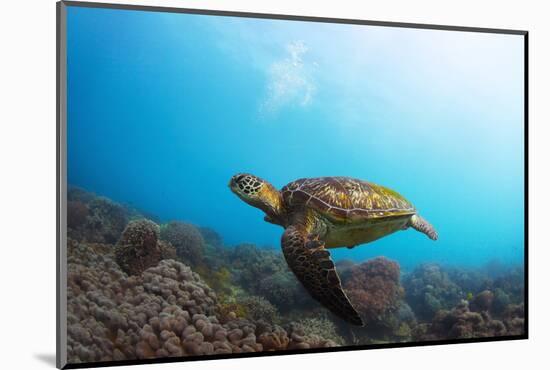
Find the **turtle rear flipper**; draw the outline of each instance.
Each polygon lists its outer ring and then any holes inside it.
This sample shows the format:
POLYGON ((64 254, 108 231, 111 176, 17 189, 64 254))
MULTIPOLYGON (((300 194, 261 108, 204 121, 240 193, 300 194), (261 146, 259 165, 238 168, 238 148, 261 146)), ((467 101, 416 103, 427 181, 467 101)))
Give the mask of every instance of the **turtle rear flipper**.
POLYGON ((296 276, 312 296, 336 315, 345 320, 355 325, 362 326, 364 323, 344 292, 341 285, 340 279, 335 269, 334 264, 330 258, 330 254, 324 247, 324 243, 310 236, 308 239, 308 234, 304 228, 299 226, 289 226, 285 231, 282 237, 282 250, 288 265, 296 276))
POLYGON ((433 240, 437 240, 438 239, 438 235, 435 229, 430 223, 420 216, 418 215, 413 215, 410 219, 409 224, 412 228, 418 231, 423 233, 433 240))

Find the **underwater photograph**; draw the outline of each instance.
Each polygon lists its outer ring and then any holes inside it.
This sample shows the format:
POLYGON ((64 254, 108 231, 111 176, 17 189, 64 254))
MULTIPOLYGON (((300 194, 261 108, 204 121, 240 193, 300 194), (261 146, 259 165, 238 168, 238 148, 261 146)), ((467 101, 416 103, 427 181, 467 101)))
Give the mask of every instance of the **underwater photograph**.
POLYGON ((525 221, 525 40, 522 34, 498 33, 230 16, 70 6, 66 7, 66 170, 67 360, 69 365, 174 358, 185 358, 327 350, 526 337, 525 221))

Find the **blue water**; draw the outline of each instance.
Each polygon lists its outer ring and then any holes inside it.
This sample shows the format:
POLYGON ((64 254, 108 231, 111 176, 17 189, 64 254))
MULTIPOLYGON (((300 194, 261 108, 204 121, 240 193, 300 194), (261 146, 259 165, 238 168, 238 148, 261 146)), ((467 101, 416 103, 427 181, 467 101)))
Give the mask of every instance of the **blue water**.
POLYGON ((524 243, 523 92, 523 41, 521 36, 192 15, 68 7, 68 182, 153 213, 165 220, 178 219, 215 228, 230 246, 245 242, 278 247, 282 228, 264 222, 262 212, 243 203, 227 189, 228 179, 237 172, 251 172, 280 187, 297 178, 340 175, 360 178, 393 188, 409 199, 440 233, 437 243, 410 229, 353 250, 333 250, 333 257, 361 261, 380 254, 396 260, 405 267, 428 261, 464 265, 478 265, 496 259, 502 262, 522 263, 524 243))

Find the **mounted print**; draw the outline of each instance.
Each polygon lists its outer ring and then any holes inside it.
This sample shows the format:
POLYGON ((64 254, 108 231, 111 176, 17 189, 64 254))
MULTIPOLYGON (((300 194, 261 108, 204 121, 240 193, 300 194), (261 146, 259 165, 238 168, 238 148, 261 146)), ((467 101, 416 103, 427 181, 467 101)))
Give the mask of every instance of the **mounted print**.
POLYGON ((523 31, 108 4, 69 2, 58 2, 58 368, 69 368, 275 355, 527 338, 527 32, 523 31))

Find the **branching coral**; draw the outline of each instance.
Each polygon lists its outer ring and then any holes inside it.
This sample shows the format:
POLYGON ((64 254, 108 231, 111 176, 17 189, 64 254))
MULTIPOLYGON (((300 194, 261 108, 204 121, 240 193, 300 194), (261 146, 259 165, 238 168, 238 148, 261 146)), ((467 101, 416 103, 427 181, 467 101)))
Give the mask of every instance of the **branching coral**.
POLYGON ((184 262, 192 266, 198 265, 202 260, 204 252, 205 244, 204 240, 199 230, 193 225, 177 221, 173 221, 168 224, 161 227, 160 235, 161 239, 168 242, 174 246, 178 257, 184 262))

